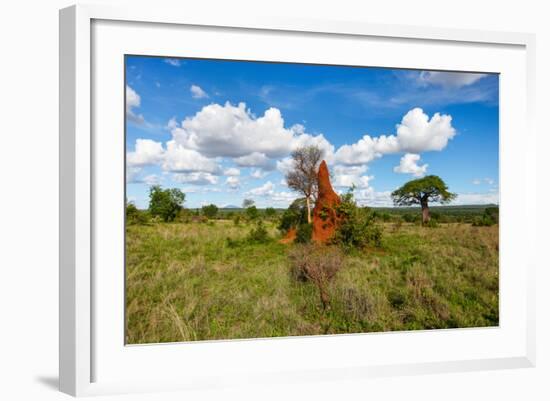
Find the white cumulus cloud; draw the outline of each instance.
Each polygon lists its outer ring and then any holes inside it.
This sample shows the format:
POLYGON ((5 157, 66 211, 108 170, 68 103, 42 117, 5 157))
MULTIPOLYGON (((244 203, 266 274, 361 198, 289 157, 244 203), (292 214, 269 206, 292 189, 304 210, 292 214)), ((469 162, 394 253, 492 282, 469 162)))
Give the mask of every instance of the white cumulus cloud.
POLYGON ((246 195, 255 196, 266 196, 273 195, 275 191, 275 185, 270 181, 265 182, 262 186, 255 188, 252 189, 246 192, 246 195))
POLYGON ((199 86, 194 84, 190 86, 190 91, 192 95, 193 98, 199 99, 203 98, 207 98, 209 97, 208 94, 199 86))
POLYGON ((232 189, 238 189, 240 186, 240 181, 238 177, 236 176, 228 176, 226 180, 226 184, 232 189))
POLYGON ((406 152, 411 153, 418 153, 426 151, 439 151, 446 147, 449 141, 455 136, 456 132, 451 123, 452 117, 448 115, 434 114, 431 119, 419 108, 414 108, 407 113, 396 127, 396 134, 373 137, 366 135, 354 144, 340 146, 335 155, 336 162, 349 165, 357 165, 367 163, 386 154, 406 152))
POLYGON ((233 159, 235 163, 239 166, 244 167, 257 167, 261 168, 265 170, 272 170, 274 167, 273 161, 269 158, 263 153, 257 152, 253 152, 253 153, 233 159))
POLYGON ((227 101, 224 105, 216 104, 211 104, 204 107, 193 116, 186 118, 179 126, 172 129, 173 139, 190 149, 194 149, 209 157, 228 157, 237 158, 249 155, 254 153, 261 154, 270 159, 282 157, 289 154, 292 149, 303 144, 317 144, 329 150, 333 147, 322 135, 314 136, 304 132, 303 127, 295 126, 288 129, 284 127, 284 120, 279 109, 273 107, 266 110, 262 116, 257 117, 250 110, 246 108, 246 104, 242 102, 235 106, 227 101))
POLYGON ((164 154, 164 150, 161 142, 157 142, 149 139, 137 139, 135 145, 135 150, 132 152, 128 152, 127 157, 127 166, 141 166, 157 164, 162 161, 164 154))
POLYGON ((219 174, 221 169, 215 160, 206 157, 194 150, 185 148, 185 147, 173 140, 167 141, 167 146, 162 165, 162 167, 165 171, 182 172, 190 172, 197 171, 215 174, 219 174))
POLYGON ((145 123, 145 119, 141 114, 137 114, 134 109, 140 107, 141 103, 141 98, 139 94, 132 88, 126 84, 126 107, 125 105, 127 119, 130 121, 140 125, 145 123))
POLYGON ((257 179, 261 179, 267 176, 269 173, 264 171, 261 169, 254 169, 250 174, 251 177, 257 179))
POLYGON ((217 184, 218 180, 218 177, 209 173, 205 172, 192 172, 188 173, 176 173, 172 175, 172 179, 176 182, 196 185, 200 185, 217 184))
POLYGON ((420 160, 420 155, 411 153, 406 153, 400 160, 400 164, 393 169, 395 173, 400 173, 411 174, 415 177, 421 177, 425 175, 429 164, 425 164, 421 166, 417 164, 420 160))
POLYGON ((231 167, 224 170, 223 175, 228 176, 239 176, 240 174, 240 170, 236 168, 232 167, 231 167))
POLYGON ((487 74, 472 73, 452 72, 423 71, 418 75, 418 82, 422 85, 438 85, 447 88, 460 88, 464 86, 468 86, 473 84, 484 78, 487 74))

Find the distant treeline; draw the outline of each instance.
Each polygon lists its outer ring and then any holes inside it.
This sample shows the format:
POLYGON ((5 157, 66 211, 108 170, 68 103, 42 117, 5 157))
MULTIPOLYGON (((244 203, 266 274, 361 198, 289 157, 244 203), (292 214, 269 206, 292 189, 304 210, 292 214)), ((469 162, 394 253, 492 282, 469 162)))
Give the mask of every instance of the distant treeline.
MULTIPOLYGON (((175 221, 186 222, 208 220, 234 220, 237 224, 241 221, 247 221, 259 219, 275 220, 281 218, 287 209, 270 207, 266 208, 258 208, 254 206, 246 208, 218 208, 211 205, 200 208, 182 208, 177 214, 175 221)), ((431 207, 431 214, 432 224, 445 223, 466 223, 478 226, 488 226, 499 223, 499 209, 497 205, 489 204, 484 205, 436 206, 431 207)), ((421 207, 373 207, 369 209, 373 212, 375 219, 380 222, 411 223, 421 223, 421 207)), ((133 204, 127 212, 130 224, 135 223, 142 223, 151 219, 147 210, 137 210, 133 204)))

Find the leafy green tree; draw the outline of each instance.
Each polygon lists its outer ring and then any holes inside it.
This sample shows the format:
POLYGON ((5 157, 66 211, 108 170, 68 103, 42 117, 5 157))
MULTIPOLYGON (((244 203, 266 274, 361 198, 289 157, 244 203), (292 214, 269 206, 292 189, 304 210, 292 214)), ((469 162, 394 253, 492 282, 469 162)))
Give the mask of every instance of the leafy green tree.
POLYGON ((243 208, 246 209, 249 207, 254 205, 254 200, 250 199, 244 199, 242 205, 243 208))
POLYGON ((265 209, 265 216, 269 219, 273 218, 276 214, 277 213, 274 207, 269 207, 265 209))
POLYGON ((457 195, 448 191, 448 187, 440 177, 433 175, 413 180, 408 182, 396 190, 392 192, 391 196, 395 205, 402 206, 420 205, 422 210, 422 223, 427 224, 430 219, 430 214, 428 205, 430 201, 444 204, 452 201, 457 195))
POLYGON ((154 217, 158 216, 165 222, 173 221, 176 217, 181 209, 185 200, 185 194, 176 188, 168 189, 163 189, 158 185, 150 187, 149 194, 149 214, 154 217))
POLYGON ((278 227, 283 233, 285 233, 292 228, 296 228, 298 226, 303 223, 307 223, 307 219, 306 204, 305 198, 300 198, 293 201, 290 205, 283 213, 280 219, 280 223, 278 227))
POLYGON ((380 247, 382 239, 382 229, 376 224, 374 211, 366 207, 359 207, 354 198, 354 185, 348 192, 341 196, 341 203, 336 207, 336 211, 339 223, 332 241, 333 243, 341 245, 347 248, 352 248, 361 249, 370 246, 380 247))
POLYGON ((210 205, 202 206, 202 214, 208 218, 208 219, 212 219, 215 218, 218 212, 218 208, 217 206, 213 204, 208 204, 210 205))
POLYGON ((252 206, 247 207, 245 211, 247 219, 250 221, 257 219, 259 216, 259 212, 256 206, 254 205, 250 205, 252 206))

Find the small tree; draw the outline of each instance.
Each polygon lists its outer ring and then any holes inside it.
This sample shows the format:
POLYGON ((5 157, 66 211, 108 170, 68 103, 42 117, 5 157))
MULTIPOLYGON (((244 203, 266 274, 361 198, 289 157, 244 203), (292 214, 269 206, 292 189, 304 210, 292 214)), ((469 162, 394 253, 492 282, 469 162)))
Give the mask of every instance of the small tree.
POLYGON ((250 199, 244 199, 242 205, 243 208, 246 209, 249 207, 254 205, 254 200, 250 199))
POLYGON ((323 156, 323 151, 317 146, 309 146, 295 149, 291 154, 293 161, 293 166, 291 171, 285 176, 288 187, 299 193, 303 194, 306 200, 307 216, 308 223, 311 223, 311 200, 316 198, 318 187, 318 179, 317 181, 318 168, 323 156))
POLYGON ((218 208, 217 206, 213 204, 208 204, 210 205, 202 206, 202 214, 208 218, 208 219, 212 219, 215 218, 218 212, 218 208))
POLYGON ((362 249, 368 246, 380 247, 382 239, 382 229, 376 224, 374 211, 366 207, 359 207, 354 198, 354 186, 349 191, 341 196, 341 202, 336 208, 337 218, 339 222, 335 233, 332 242, 340 245, 346 248, 351 248, 362 249))
POLYGON ((435 202, 445 204, 455 199, 457 195, 448 191, 448 187, 440 177, 434 175, 430 175, 422 178, 413 180, 408 182, 396 190, 391 193, 394 204, 398 206, 409 206, 417 204, 421 206, 422 212, 422 224, 428 224, 430 217, 428 202, 435 202))
POLYGON ((246 214, 247 219, 250 221, 257 219, 259 216, 259 212, 256 206, 252 205, 248 207, 247 207, 245 212, 246 214))
POLYGON ((275 209, 273 207, 269 207, 265 209, 265 216, 269 219, 273 218, 277 213, 275 209))
POLYGON ((147 216, 145 211, 142 211, 137 208, 133 202, 127 202, 126 207, 126 225, 139 224, 145 224, 147 221, 147 216))
POLYGON ((307 216, 304 198, 300 198, 293 201, 287 209, 285 210, 280 218, 280 223, 278 229, 285 233, 292 228, 295 228, 299 225, 307 222, 307 216))
POLYGON ((150 201, 149 202, 149 211, 152 217, 158 216, 165 222, 173 221, 181 209, 185 199, 185 194, 176 188, 168 189, 162 189, 159 185, 150 187, 149 194, 150 201))

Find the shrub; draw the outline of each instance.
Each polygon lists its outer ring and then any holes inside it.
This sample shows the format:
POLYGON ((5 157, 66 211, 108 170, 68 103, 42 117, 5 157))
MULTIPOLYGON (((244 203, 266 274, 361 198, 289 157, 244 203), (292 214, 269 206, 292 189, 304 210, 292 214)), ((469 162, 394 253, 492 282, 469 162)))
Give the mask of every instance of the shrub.
POLYGON ((247 207, 245 211, 247 219, 250 221, 255 220, 259 217, 259 212, 255 205, 253 205, 248 207, 247 207))
POLYGON ((175 221, 182 223, 190 223, 192 220, 192 212, 187 209, 182 208, 178 213, 175 219, 175 221))
POLYGON ((303 223, 297 226, 297 228, 295 242, 297 243, 306 244, 311 242, 313 228, 313 224, 303 223))
POLYGON ((285 233, 292 228, 298 227, 300 224, 307 223, 307 214, 305 202, 305 198, 301 198, 293 201, 291 205, 285 210, 281 217, 278 229, 285 233))
POLYGON ((484 210, 484 214, 480 217, 475 218, 472 224, 474 226, 491 226, 495 224, 498 224, 499 220, 499 211, 498 207, 489 207, 484 210))
POLYGON ((391 215, 389 213, 385 212, 381 214, 380 217, 383 220, 381 221, 387 222, 391 220, 391 215))
POLYGON ((402 217, 405 222, 409 223, 413 223, 420 218, 417 217, 419 216, 409 213, 407 213, 402 216, 402 217))
POLYGON ((332 280, 343 265, 343 257, 341 252, 337 247, 331 246, 320 246, 319 245, 299 245, 293 248, 289 255, 291 263, 290 273, 292 278, 297 281, 304 282, 308 281, 314 284, 318 289, 322 307, 325 309, 330 305, 330 299, 329 288, 332 280))
POLYGON ((226 240, 226 244, 228 248, 236 248, 240 246, 240 242, 239 240, 233 239, 229 237, 227 237, 226 240))
POLYGON ((248 242, 253 243, 264 243, 269 242, 270 239, 267 230, 264 225, 262 221, 260 220, 256 225, 249 233, 248 237, 247 238, 248 242))
POLYGON ((265 209, 265 214, 266 218, 271 219, 276 216, 276 211, 273 207, 269 207, 265 209))
POLYGON ((126 225, 142 224, 146 224, 149 219, 147 213, 138 209, 133 203, 128 203, 126 206, 126 225))
POLYGON ((476 217, 473 222, 472 225, 477 227, 490 226, 494 225, 495 224, 493 220, 485 215, 481 217, 476 217))
POLYGON ((342 202, 337 208, 337 214, 340 222, 332 242, 338 244, 348 247, 361 249, 369 245, 379 247, 381 246, 382 235, 382 231, 375 221, 375 215, 371 209, 358 207, 353 197, 353 190, 342 196, 342 202))
POLYGON ((430 228, 435 228, 439 226, 438 221, 434 219, 431 219, 422 226, 430 228))
POLYGON ((241 215, 239 214, 235 214, 233 218, 233 222, 235 226, 239 226, 240 224, 241 219, 241 215))
POLYGON ((210 204, 202 207, 202 214, 208 218, 209 219, 211 219, 215 218, 218 212, 218 208, 217 206, 213 204, 210 204))

